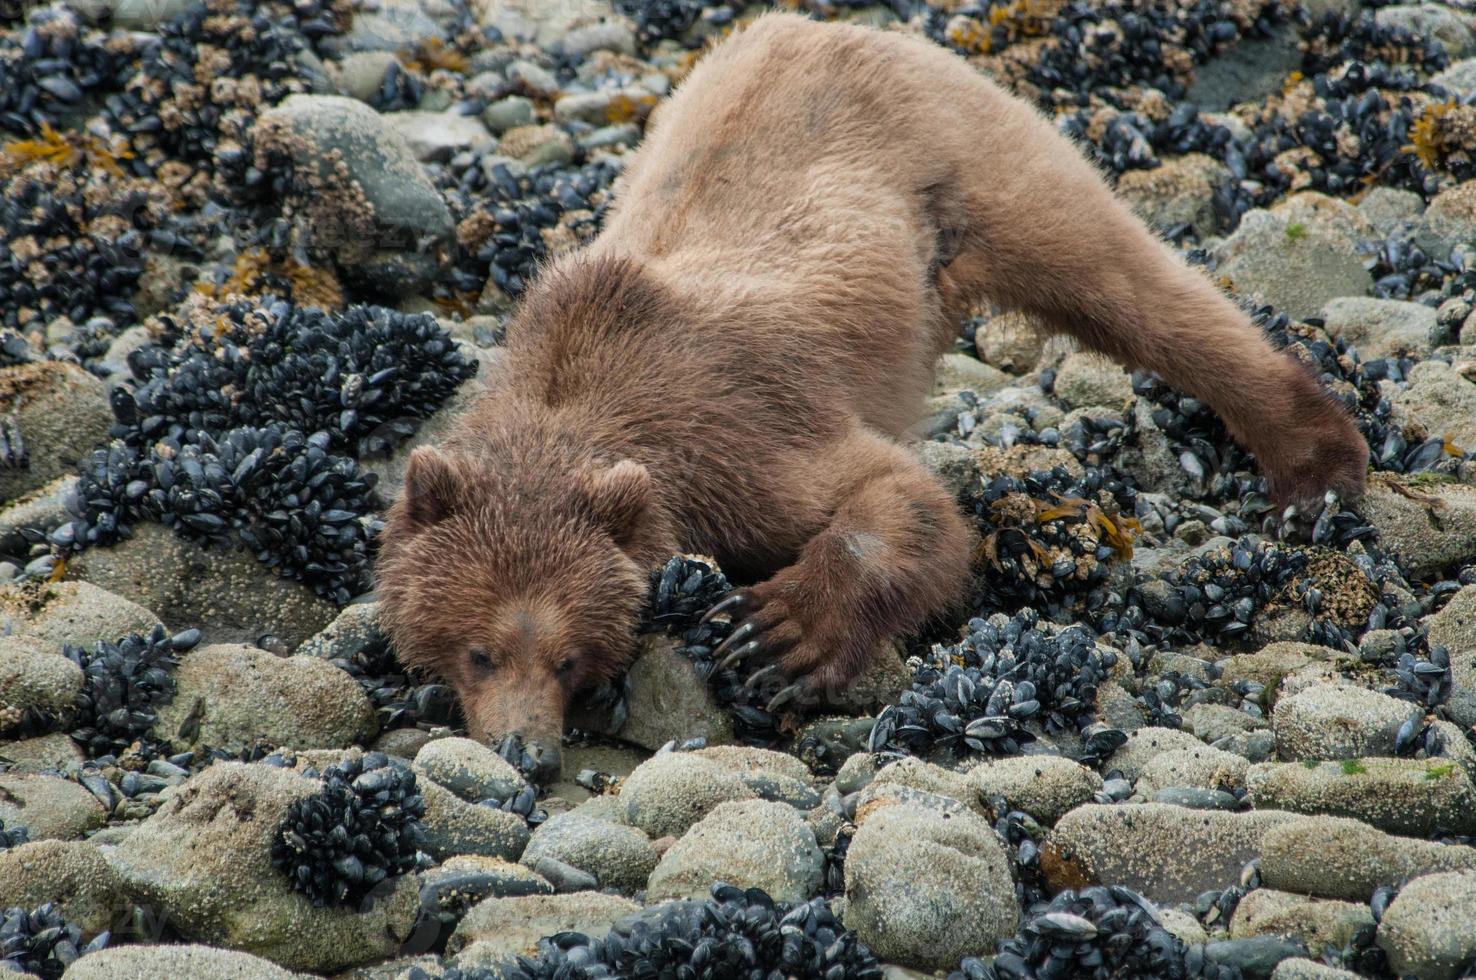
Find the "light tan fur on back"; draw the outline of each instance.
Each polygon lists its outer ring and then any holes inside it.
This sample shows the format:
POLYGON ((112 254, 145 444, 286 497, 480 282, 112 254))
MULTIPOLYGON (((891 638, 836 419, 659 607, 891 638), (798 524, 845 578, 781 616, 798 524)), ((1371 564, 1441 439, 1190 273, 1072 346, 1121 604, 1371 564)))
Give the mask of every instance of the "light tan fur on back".
POLYGON ((528 290, 488 393, 440 450, 418 449, 385 531, 380 576, 386 619, 403 657, 445 675, 464 699, 472 732, 487 738, 515 728, 555 745, 570 695, 624 668, 647 569, 677 550, 714 554, 731 575, 754 582, 735 611, 745 619, 728 651, 772 661, 811 691, 847 684, 879 638, 913 627, 957 596, 968 578, 966 532, 958 507, 901 443, 919 417, 936 358, 951 345, 962 315, 980 301, 1029 312, 1054 329, 1207 402, 1258 460, 1279 499, 1311 502, 1329 488, 1358 493, 1368 452, 1352 421, 1292 358, 1274 351, 1234 305, 1146 229, 1051 123, 940 48, 913 37, 768 14, 709 53, 657 114, 617 186, 614 208, 594 243, 553 263, 528 290))

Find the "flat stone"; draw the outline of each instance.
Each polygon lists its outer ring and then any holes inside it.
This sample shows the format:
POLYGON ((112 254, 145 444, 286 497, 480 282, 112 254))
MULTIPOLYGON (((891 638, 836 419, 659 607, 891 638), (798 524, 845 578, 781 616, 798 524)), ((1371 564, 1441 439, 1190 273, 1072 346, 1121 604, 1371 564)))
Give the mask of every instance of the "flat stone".
POLYGON ((1342 237, 1318 228, 1315 232, 1270 212, 1253 210, 1244 215, 1237 230, 1215 249, 1219 274, 1232 282, 1235 292, 1269 302, 1293 317, 1314 316, 1328 301, 1341 296, 1366 294, 1373 282, 1355 248, 1342 237))
POLYGON ((218 762, 177 789, 159 809, 105 855, 134 901, 145 904, 188 940, 250 952, 291 970, 327 973, 394 955, 413 930, 419 903, 414 875, 402 876, 388 884, 368 912, 338 907, 315 908, 307 897, 293 889, 271 860, 272 845, 293 803, 320 791, 322 782, 287 769, 260 764, 218 762))
POLYGON ((1301 940, 1310 950, 1319 950, 1330 946, 1340 949, 1350 945, 1360 931, 1373 928, 1374 921, 1368 904, 1322 899, 1260 887, 1246 894, 1237 907, 1230 924, 1230 935, 1233 940, 1262 935, 1277 935, 1301 940))
POLYGON ((518 792, 526 782, 518 770, 487 746, 475 740, 461 737, 452 737, 430 741, 415 756, 415 770, 426 778, 435 781, 469 802, 475 803, 490 798, 504 799, 518 792))
POLYGON ((1323 814, 1352 817, 1393 833, 1428 836, 1438 828, 1461 834, 1476 833, 1476 785, 1457 763, 1443 759, 1364 758, 1322 763, 1304 762, 1253 764, 1247 775, 1247 791, 1254 806, 1308 814, 1323 814))
POLYGON ((778 902, 802 902, 821 888, 825 858, 800 812, 785 804, 758 800, 745 800, 719 804, 666 851, 648 880, 647 901, 708 897, 713 881, 723 881, 741 888, 760 888, 778 902))
POLYGON ((1068 355, 1058 368, 1054 389, 1055 396, 1069 409, 1096 406, 1119 410, 1132 401, 1133 397, 1130 377, 1121 366, 1099 355, 1085 352, 1075 352, 1068 355))
POLYGON ((1312 816, 1292 821, 1267 831, 1261 846, 1261 875, 1267 887, 1356 902, 1367 902, 1380 885, 1397 886, 1412 878, 1443 871, 1476 870, 1476 848, 1453 844, 1443 844, 1391 835, 1358 820, 1328 816, 1312 816))
MULTIPOLYGON (((1376 473, 1370 480, 1359 510, 1379 532, 1381 545, 1398 555, 1401 569, 1412 578, 1424 578, 1436 575, 1443 569, 1476 558, 1476 487, 1452 483, 1426 485, 1410 484, 1395 477, 1376 473)), ((1476 385, 1460 381, 1470 388, 1474 406, 1476 402, 1476 385)))
POLYGON ((1279 757, 1284 760, 1329 760, 1352 759, 1368 755, 1393 755, 1399 729, 1416 709, 1409 703, 1382 693, 1348 684, 1317 684, 1277 701, 1273 713, 1273 724, 1279 757))
POLYGON ((222 644, 198 648, 184 655, 175 671, 176 695, 170 703, 159 708, 153 736, 183 748, 202 743, 216 748, 240 750, 259 738, 275 746, 303 749, 342 748, 375 735, 378 725, 374 709, 355 678, 319 657, 279 657, 257 647, 222 644))
POLYGON ((1190 733, 1172 729, 1150 726, 1129 733, 1126 743, 1111 756, 1103 767, 1104 771, 1119 770, 1130 782, 1138 778, 1144 766, 1153 758, 1163 753, 1178 750, 1192 750, 1203 746, 1202 742, 1190 733))
POLYGON ((34 908, 48 902, 53 903, 63 918, 79 926, 86 940, 111 928, 115 918, 129 910, 120 879, 92 843, 38 840, 0 852, 0 908, 34 908))
POLYGON ((63 643, 90 650, 99 641, 114 642, 132 633, 146 634, 161 621, 150 610, 135 602, 87 582, 60 581, 53 583, 25 583, 0 586, 0 627, 60 654, 63 643))
POLYGON ((1369 360, 1406 354, 1424 357, 1432 350, 1438 336, 1435 310, 1423 304, 1396 300, 1351 296, 1335 298, 1325 306, 1322 313, 1327 333, 1334 337, 1340 337, 1355 345, 1363 358, 1369 360))
POLYGON ((1052 825, 1066 812, 1092 800, 1103 784, 1101 777, 1091 770, 1071 760, 1056 756, 1023 756, 985 761, 969 770, 968 777, 980 801, 987 803, 997 797, 1003 798, 1009 808, 1023 811, 1045 825, 1052 825))
POLYGON ((637 828, 595 818, 578 809, 552 816, 534 830, 522 857, 525 864, 548 856, 594 876, 600 887, 632 892, 643 889, 661 857, 645 833, 637 828))
POLYGON ((85 956, 73 963, 62 976, 62 980, 138 980, 145 977, 209 978, 213 980, 312 980, 308 975, 289 971, 266 959, 239 951, 194 944, 168 944, 164 945, 131 945, 113 946, 85 956))
POLYGON ((1157 803, 1105 805, 1089 804, 1076 808, 1059 820, 1042 850, 1042 866, 1053 889, 1101 883, 1124 885, 1159 903, 1192 902, 1199 894, 1237 880, 1244 865, 1258 855, 1264 835, 1273 827, 1296 818, 1291 814, 1268 811, 1236 813, 1189 809, 1157 803))
POLYGON ((490 967, 519 955, 535 955, 538 939, 562 932, 579 932, 593 939, 603 938, 617 919, 639 911, 640 906, 627 899, 593 891, 559 895, 537 895, 487 899, 474 906, 459 923, 447 943, 447 951, 459 969, 490 967))
POLYGON ((510 861, 518 860, 528 843, 529 831, 524 820, 514 813, 466 802, 431 780, 422 780, 417 784, 426 805, 426 812, 422 822, 426 840, 426 849, 432 856, 443 860, 456 855, 476 855, 501 858, 510 861))
POLYGON ((57 479, 75 473, 79 462, 95 449, 106 444, 112 420, 105 383, 77 365, 54 360, 46 360, 0 368, 0 414, 19 430, 27 451, 26 465, 0 467, 0 501, 12 501, 57 479))
POLYGON ((49 840, 72 840, 102 825, 107 817, 104 807, 93 794, 77 782, 50 775, 0 773, 0 822, 10 828, 26 826, 31 841, 49 840))
POLYGON ((950 969, 964 956, 988 954, 997 941, 1015 933, 1018 917, 1009 859, 988 821, 966 810, 950 813, 899 803, 874 809, 862 819, 848 849, 844 872, 846 905, 845 922, 880 958, 923 969, 950 969))
POLYGON ((1401 976, 1411 976, 1421 980, 1448 980, 1455 977, 1476 958, 1476 872, 1464 871, 1435 874, 1415 879, 1402 889, 1386 911, 1378 929, 1377 942, 1387 955, 1392 969, 1401 976))
POLYGON ((1159 790, 1171 787, 1193 787, 1232 791, 1243 787, 1249 761, 1242 756, 1201 744, 1195 748, 1181 749, 1159 754, 1145 764, 1139 774, 1135 789, 1138 797, 1150 797, 1159 790))
POLYGON ((654 751, 672 740, 679 742, 692 738, 705 738, 709 745, 728 744, 734 739, 730 714, 717 704, 708 685, 699 677, 692 662, 676 650, 669 637, 655 635, 640 637, 636 658, 627 675, 627 719, 616 733, 621 739, 654 751))
POLYGON ((213 642, 253 642, 265 633, 276 636, 291 649, 326 626, 338 614, 334 606, 301 583, 279 577, 251 555, 235 550, 208 550, 154 523, 137 526, 132 537, 111 547, 88 549, 68 560, 67 577, 92 584, 133 601, 159 617, 172 630, 198 628, 213 642))

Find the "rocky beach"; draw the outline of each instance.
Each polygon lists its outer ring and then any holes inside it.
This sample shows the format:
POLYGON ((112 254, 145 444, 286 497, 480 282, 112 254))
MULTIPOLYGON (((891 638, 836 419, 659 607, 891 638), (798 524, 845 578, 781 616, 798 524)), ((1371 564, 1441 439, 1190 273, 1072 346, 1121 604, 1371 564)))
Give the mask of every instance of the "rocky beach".
POLYGON ((773 701, 770 681, 715 653, 735 623, 703 615, 735 587, 713 558, 683 553, 652 569, 636 662, 572 711, 556 781, 534 782, 535 760, 514 737, 490 746, 468 738, 451 686, 403 668, 379 624, 372 561, 412 449, 441 439, 501 356, 507 318, 543 261, 592 239, 648 120, 708 49, 767 8, 701 0, 86 0, 47 5, 0 0, 0 975, 61 979, 946 978, 950 980, 1476 978, 1476 9, 1466 4, 1303 0, 789 0, 781 9, 931 38, 1034 104, 1098 164, 1125 200, 1353 412, 1370 449, 1367 493, 1300 511, 1273 506, 1255 461, 1196 399, 1048 336, 1020 313, 978 308, 941 361, 916 448, 978 531, 966 610, 878 648, 857 685, 820 705, 773 701))

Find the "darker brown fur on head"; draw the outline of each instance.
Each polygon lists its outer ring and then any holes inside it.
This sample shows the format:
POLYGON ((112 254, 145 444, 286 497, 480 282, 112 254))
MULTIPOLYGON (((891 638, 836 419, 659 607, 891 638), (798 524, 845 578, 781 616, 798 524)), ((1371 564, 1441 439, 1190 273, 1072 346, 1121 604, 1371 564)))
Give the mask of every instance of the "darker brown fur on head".
POLYGON ((631 461, 580 460, 548 446, 534 444, 519 458, 506 458, 491 467, 458 454, 421 446, 410 457, 404 492, 389 514, 378 569, 384 624, 405 664, 441 678, 458 692, 471 736, 489 742, 515 731, 542 749, 547 767, 555 769, 565 710, 574 694, 605 681, 628 665, 633 652, 633 633, 646 589, 646 571, 626 550, 648 518, 652 488, 645 468, 631 461))

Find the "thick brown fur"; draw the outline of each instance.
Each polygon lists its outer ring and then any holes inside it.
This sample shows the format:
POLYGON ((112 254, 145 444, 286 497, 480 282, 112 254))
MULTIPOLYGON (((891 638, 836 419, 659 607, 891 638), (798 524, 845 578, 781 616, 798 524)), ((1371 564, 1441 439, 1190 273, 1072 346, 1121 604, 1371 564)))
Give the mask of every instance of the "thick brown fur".
POLYGON ((1351 419, 1291 357, 1274 351, 1236 306, 1156 239, 1050 123, 940 48, 908 36, 770 14, 710 52, 657 114, 618 184, 615 207, 594 243, 551 264, 528 290, 486 394, 440 449, 417 449, 385 531, 379 572, 385 620, 404 659, 445 676, 463 699, 472 733, 486 739, 512 729, 555 745, 571 695, 626 667, 648 569, 678 550, 713 554, 731 575, 758 583, 745 594, 746 648, 817 691, 847 684, 878 639, 915 626, 958 594, 968 576, 966 528, 956 505, 901 442, 920 415, 936 358, 950 346, 962 315, 981 300, 1032 313, 1053 329, 1207 402, 1258 460, 1278 499, 1309 503, 1331 488, 1353 496, 1361 489, 1368 452, 1351 419))

